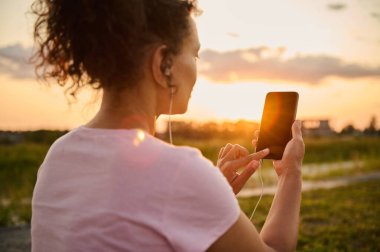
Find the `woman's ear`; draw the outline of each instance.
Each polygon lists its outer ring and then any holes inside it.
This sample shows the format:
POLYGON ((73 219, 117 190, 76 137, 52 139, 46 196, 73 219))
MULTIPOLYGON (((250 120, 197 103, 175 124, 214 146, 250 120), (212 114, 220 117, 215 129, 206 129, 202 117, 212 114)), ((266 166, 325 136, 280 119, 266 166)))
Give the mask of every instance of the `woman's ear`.
POLYGON ((168 88, 169 83, 168 82, 169 77, 170 79, 171 73, 172 61, 171 61, 167 46, 165 45, 161 45, 156 48, 153 53, 152 68, 153 77, 156 83, 164 88, 168 88))

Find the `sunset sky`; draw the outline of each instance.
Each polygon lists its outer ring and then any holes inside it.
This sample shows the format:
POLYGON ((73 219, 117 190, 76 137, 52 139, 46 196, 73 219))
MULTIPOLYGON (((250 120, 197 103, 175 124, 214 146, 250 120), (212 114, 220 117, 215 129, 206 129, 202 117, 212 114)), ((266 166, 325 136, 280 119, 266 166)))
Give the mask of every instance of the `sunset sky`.
MULTIPOLYGON (((338 130, 350 123, 359 128, 367 127, 372 115, 380 119, 380 0, 325 1, 265 0, 198 0, 203 14, 196 18, 200 40, 202 45, 200 56, 198 81, 194 89, 187 114, 174 118, 193 120, 260 120, 266 92, 274 91, 297 91, 300 95, 298 119, 330 119, 333 127, 338 130)), ((66 103, 62 90, 57 87, 47 87, 37 84, 33 72, 33 67, 25 63, 32 50, 33 17, 26 14, 32 1, 28 0, 5 0, 0 2, 0 130, 55 129, 70 129, 86 122, 96 111, 98 104, 91 102, 91 94, 84 92, 80 97, 81 102, 69 108, 66 103)))

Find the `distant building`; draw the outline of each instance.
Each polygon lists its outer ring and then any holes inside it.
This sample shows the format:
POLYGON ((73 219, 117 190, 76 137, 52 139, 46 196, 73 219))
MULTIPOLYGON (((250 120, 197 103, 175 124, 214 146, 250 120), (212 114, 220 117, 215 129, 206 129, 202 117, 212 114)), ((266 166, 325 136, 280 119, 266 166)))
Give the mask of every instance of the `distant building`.
POLYGON ((335 131, 330 127, 329 120, 327 119, 314 119, 310 120, 302 120, 302 132, 304 136, 331 136, 335 134, 335 131))

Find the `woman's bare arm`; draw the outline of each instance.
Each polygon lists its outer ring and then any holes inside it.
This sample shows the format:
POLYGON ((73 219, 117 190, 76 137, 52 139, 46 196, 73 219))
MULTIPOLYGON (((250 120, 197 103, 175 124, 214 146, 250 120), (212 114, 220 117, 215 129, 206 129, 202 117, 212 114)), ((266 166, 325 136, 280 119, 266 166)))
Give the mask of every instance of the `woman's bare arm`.
POLYGON ((260 234, 257 231, 248 218, 241 212, 240 216, 233 226, 214 243, 210 247, 208 251, 294 251, 296 248, 298 233, 299 215, 301 196, 301 166, 304 154, 304 146, 299 122, 295 122, 292 127, 293 139, 287 144, 282 161, 274 161, 274 167, 279 177, 278 184, 278 188, 265 223, 260 234))
POLYGON ((294 251, 296 248, 298 234, 299 216, 301 197, 302 182, 301 167, 304 154, 304 144, 303 142, 300 123, 298 121, 292 125, 293 138, 288 144, 283 156, 282 160, 274 161, 273 164, 279 179, 276 193, 270 210, 265 223, 261 231, 260 235, 266 243, 280 251, 294 251))
POLYGON ((295 251, 297 243, 298 234, 299 216, 301 197, 301 175, 293 174, 291 175, 285 175, 279 178, 277 192, 275 196, 270 210, 264 225, 261 231, 260 235, 264 242, 277 251, 295 251))

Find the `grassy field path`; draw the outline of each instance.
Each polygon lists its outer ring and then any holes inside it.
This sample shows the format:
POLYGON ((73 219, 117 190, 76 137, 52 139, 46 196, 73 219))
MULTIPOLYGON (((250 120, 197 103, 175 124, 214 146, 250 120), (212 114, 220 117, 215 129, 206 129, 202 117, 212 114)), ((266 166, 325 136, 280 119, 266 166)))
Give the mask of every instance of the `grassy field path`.
MULTIPOLYGON (((380 180, 380 171, 371 172, 350 176, 346 176, 339 178, 314 181, 303 181, 302 188, 302 192, 305 192, 313 190, 322 189, 330 189, 350 185, 356 183, 364 182, 374 180, 380 180)), ((238 194, 238 198, 243 198, 255 196, 259 196, 261 192, 261 187, 257 188, 248 188, 244 189, 238 194)), ((272 185, 274 186, 264 186, 263 195, 274 195, 278 186, 272 185)))

